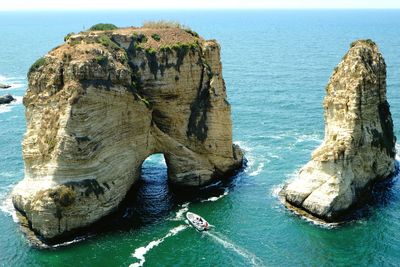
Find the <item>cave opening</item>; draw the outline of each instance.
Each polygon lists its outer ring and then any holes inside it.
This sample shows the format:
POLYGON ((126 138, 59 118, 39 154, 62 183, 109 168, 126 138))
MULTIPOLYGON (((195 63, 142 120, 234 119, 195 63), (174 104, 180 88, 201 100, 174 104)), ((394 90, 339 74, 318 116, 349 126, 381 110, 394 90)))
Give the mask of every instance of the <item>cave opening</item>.
POLYGON ((169 214, 174 205, 173 198, 168 181, 168 176, 167 167, 163 153, 157 153, 149 156, 144 160, 141 166, 141 174, 139 179, 127 193, 126 197, 120 205, 119 212, 114 216, 113 225, 118 224, 120 229, 130 229, 157 222, 169 214))
POLYGON ((167 167, 164 155, 161 152, 156 154, 153 154, 146 158, 141 167, 141 176, 137 184, 136 198, 135 203, 136 215, 141 219, 142 223, 151 223, 167 215, 173 207, 173 198, 168 181, 168 176, 167 167))

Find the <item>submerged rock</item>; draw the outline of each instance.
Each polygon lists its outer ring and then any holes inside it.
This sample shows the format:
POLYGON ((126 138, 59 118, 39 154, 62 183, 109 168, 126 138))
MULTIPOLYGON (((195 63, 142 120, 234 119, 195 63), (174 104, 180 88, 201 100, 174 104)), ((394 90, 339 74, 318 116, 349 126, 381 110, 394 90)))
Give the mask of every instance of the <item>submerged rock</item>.
POLYGON ((12 196, 14 206, 27 218, 32 229, 44 239, 51 240, 66 235, 79 228, 87 226, 115 210, 133 184, 139 179, 142 162, 153 153, 163 153, 167 162, 169 180, 173 185, 199 187, 231 174, 242 165, 243 156, 239 147, 232 144, 232 126, 220 59, 220 47, 216 41, 207 41, 188 31, 175 28, 126 28, 109 31, 91 31, 69 36, 66 44, 59 46, 33 64, 29 73, 29 86, 23 101, 26 108, 27 130, 23 143, 23 156, 25 164, 25 178, 14 188, 12 196))
POLYGON ((0 97, 0 104, 8 104, 12 102, 13 101, 15 101, 15 99, 12 95, 8 94, 7 95, 1 96, 0 97))
POLYGON ((353 42, 350 49, 333 73, 328 84, 324 101, 325 119, 325 137, 323 142, 312 154, 312 159, 299 172, 297 177, 286 185, 281 193, 290 208, 296 207, 304 210, 317 217, 330 222, 339 220, 342 215, 357 202, 373 182, 387 177, 395 171, 395 143, 396 139, 393 132, 393 125, 388 103, 386 99, 386 64, 375 43, 369 40, 362 40, 353 42))

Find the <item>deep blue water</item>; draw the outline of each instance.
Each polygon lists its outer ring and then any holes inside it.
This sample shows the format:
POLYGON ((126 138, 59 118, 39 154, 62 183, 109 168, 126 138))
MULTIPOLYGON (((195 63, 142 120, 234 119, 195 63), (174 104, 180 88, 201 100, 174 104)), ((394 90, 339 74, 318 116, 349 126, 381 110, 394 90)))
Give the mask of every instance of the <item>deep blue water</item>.
POLYGON ((121 26, 140 25, 145 20, 172 19, 189 26, 207 39, 217 39, 222 47, 223 72, 232 109, 234 140, 245 149, 248 167, 212 198, 208 195, 189 203, 178 199, 169 190, 166 180, 166 168, 160 155, 150 158, 143 167, 143 179, 130 207, 121 216, 139 218, 139 222, 132 220, 132 227, 121 227, 114 231, 105 232, 78 243, 48 251, 30 248, 10 214, 11 208, 8 195, 13 185, 24 177, 21 143, 25 129, 24 109, 20 97, 15 104, 0 107, 0 266, 126 266, 143 261, 145 266, 289 266, 400 266, 400 184, 397 178, 379 187, 364 216, 356 221, 335 229, 324 228, 298 218, 286 210, 277 199, 276 190, 310 159, 310 154, 322 141, 324 132, 322 103, 328 78, 355 39, 372 38, 379 46, 387 64, 387 85, 388 97, 395 126, 395 134, 400 138, 400 10, 283 11, 173 11, 67 12, 0 13, 0 83, 12 83, 14 88, 0 91, 22 97, 27 87, 26 74, 29 66, 38 58, 54 47, 62 43, 65 34, 83 30, 98 22, 109 22, 121 26), (201 214, 216 227, 210 234, 200 234, 185 226, 180 214, 187 209, 201 214))

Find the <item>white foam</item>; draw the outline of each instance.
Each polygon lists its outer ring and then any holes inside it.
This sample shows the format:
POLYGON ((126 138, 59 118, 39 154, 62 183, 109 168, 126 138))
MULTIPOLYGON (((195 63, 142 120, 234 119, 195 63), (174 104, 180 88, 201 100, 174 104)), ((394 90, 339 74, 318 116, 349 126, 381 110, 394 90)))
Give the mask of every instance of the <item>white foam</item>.
POLYGON ((21 96, 15 96, 16 101, 14 101, 8 104, 0 105, 0 113, 3 113, 11 111, 14 106, 22 104, 23 97, 21 96))
POLYGON ((262 163, 261 161, 257 166, 256 170, 255 170, 250 173, 249 172, 249 176, 256 176, 262 172, 264 165, 263 161, 262 163))
POLYGON ((9 88, 7 89, 16 89, 25 87, 26 85, 25 83, 21 83, 15 82, 17 83, 13 83, 9 84, 12 86, 9 88))
POLYGON ((279 196, 279 194, 282 189, 284 185, 285 184, 279 184, 274 186, 273 186, 271 190, 271 195, 276 198, 280 197, 279 196))
POLYGON ((175 235, 187 228, 189 227, 185 225, 180 225, 172 229, 163 237, 159 239, 151 241, 150 243, 143 247, 136 248, 132 256, 138 259, 140 261, 136 263, 134 263, 129 265, 129 267, 138 267, 142 266, 145 262, 145 255, 152 249, 160 244, 166 239, 175 235))
POLYGON ((395 145, 396 153, 395 159, 398 161, 400 161, 400 144, 396 143, 395 145))
POLYGON ((190 203, 188 202, 186 203, 185 203, 181 206, 181 210, 180 208, 176 213, 175 217, 169 220, 174 221, 178 221, 184 219, 183 215, 188 211, 188 207, 190 203))
POLYGON ((247 168, 245 169, 245 173, 247 173, 251 176, 255 176, 262 172, 263 169, 266 161, 268 162, 265 158, 261 157, 255 157, 254 153, 252 148, 245 143, 247 142, 238 141, 234 143, 238 145, 239 145, 242 150, 244 151, 245 157, 247 160, 247 168))
POLYGON ((13 205, 11 196, 9 195, 7 195, 5 199, 1 199, 0 210, 7 215, 12 217, 12 218, 14 222, 18 222, 18 218, 16 212, 16 211, 13 205))
POLYGON ((297 134, 296 138, 296 142, 299 143, 304 142, 308 142, 313 141, 311 142, 321 143, 323 140, 320 135, 316 134, 297 134))
POLYGON ((203 233, 213 238, 216 242, 220 244, 224 247, 236 253, 249 261, 249 263, 253 266, 265 266, 262 261, 261 259, 260 259, 254 254, 239 246, 231 241, 225 237, 221 236, 217 236, 217 235, 208 231, 207 231, 203 233))
POLYGON ((80 242, 85 240, 90 236, 85 236, 87 237, 80 237, 76 238, 73 240, 69 241, 54 245, 50 246, 51 248, 55 248, 59 247, 68 246, 68 245, 80 242))
POLYGON ((0 83, 3 83, 11 86, 12 87, 8 88, 1 89, 1 91, 5 91, 8 90, 21 88, 26 86, 26 78, 24 77, 8 77, 1 75, 0 76, 0 83))
POLYGON ((200 201, 203 202, 210 202, 208 201, 212 202, 216 201, 224 197, 229 194, 229 191, 230 190, 226 189, 223 194, 219 195, 221 196, 211 197, 210 198, 200 201))
POLYGON ((0 105, 0 113, 5 113, 11 111, 11 107, 8 105, 0 105))

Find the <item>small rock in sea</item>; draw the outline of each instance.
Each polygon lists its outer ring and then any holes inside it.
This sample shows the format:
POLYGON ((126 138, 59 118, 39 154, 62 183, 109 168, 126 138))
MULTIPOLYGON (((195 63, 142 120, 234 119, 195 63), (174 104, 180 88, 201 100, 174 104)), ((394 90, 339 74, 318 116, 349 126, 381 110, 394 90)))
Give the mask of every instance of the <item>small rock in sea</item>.
POLYGON ((11 87, 11 85, 5 84, 1 84, 0 82, 0 89, 6 89, 11 87))
POLYGON ((2 96, 0 96, 0 104, 7 104, 17 99, 14 98, 14 97, 9 94, 2 96))

